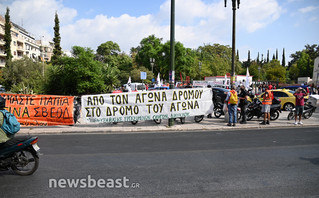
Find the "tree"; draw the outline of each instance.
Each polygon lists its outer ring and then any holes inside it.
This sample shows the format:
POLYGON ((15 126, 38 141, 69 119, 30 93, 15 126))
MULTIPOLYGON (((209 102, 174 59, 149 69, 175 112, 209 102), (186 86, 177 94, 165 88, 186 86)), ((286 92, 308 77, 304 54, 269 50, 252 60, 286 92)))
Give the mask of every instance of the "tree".
POLYGON ((265 69, 266 77, 267 80, 272 81, 277 81, 277 80, 281 82, 285 82, 286 80, 286 69, 279 64, 281 63, 277 60, 275 59, 271 61, 271 62, 264 65, 265 69))
POLYGON ((46 86, 47 93, 51 94, 74 95, 105 93, 106 89, 105 83, 102 71, 103 67, 103 63, 95 60, 95 55, 90 48, 86 48, 75 46, 71 49, 74 57, 60 57, 58 61, 56 66, 50 67, 49 72, 48 82, 46 86))
POLYGON ((297 62, 297 68, 298 68, 300 72, 299 73, 299 77, 308 77, 312 76, 313 72, 313 65, 310 65, 310 56, 305 52, 307 51, 302 51, 301 54, 301 56, 297 62))
POLYGON ((58 58, 62 55, 62 49, 60 45, 61 39, 61 37, 59 31, 60 30, 58 14, 56 12, 55 14, 55 25, 53 29, 54 29, 54 36, 53 40, 54 44, 53 55, 51 59, 52 63, 54 64, 56 63, 58 58))
POLYGON ((163 65, 161 64, 164 64, 160 61, 163 60, 163 49, 162 38, 158 38, 153 35, 151 35, 146 38, 142 39, 139 46, 137 48, 138 54, 137 52, 136 58, 136 62, 139 67, 143 66, 147 68, 148 70, 152 71, 152 66, 150 62, 151 57, 152 58, 156 60, 155 61, 153 68, 153 73, 156 74, 160 72, 163 73, 160 71, 163 65))
POLYGON ((282 66, 285 67, 286 66, 285 57, 285 48, 283 48, 282 61, 282 66))
POLYGON ((319 45, 313 44, 315 45, 311 45, 307 44, 306 46, 305 44, 305 49, 300 51, 295 52, 295 53, 290 55, 290 57, 293 59, 287 64, 290 66, 295 63, 298 63, 296 62, 300 59, 301 55, 301 54, 304 50, 309 56, 310 60, 310 64, 312 64, 313 66, 314 60, 315 58, 319 56, 319 45))
POLYGON ((30 94, 37 93, 39 94, 44 93, 44 84, 43 67, 47 67, 47 64, 43 65, 42 63, 37 62, 33 62, 33 60, 27 57, 23 57, 22 59, 12 61, 11 64, 12 69, 5 67, 3 70, 4 81, 5 87, 9 90, 14 93, 19 93, 30 94))
POLYGON ((258 51, 257 60, 258 65, 260 62, 259 57, 259 53, 258 51))
MULTIPOLYGON (((210 45, 211 44, 207 45, 201 46, 197 50, 201 52, 200 53, 204 54, 205 59, 202 61, 203 63, 202 67, 206 70, 206 68, 208 73, 205 73, 205 76, 209 76, 224 75, 230 72, 231 71, 232 51, 231 47, 218 44, 210 45)), ((235 73, 238 74, 242 72, 242 68, 240 63, 238 62, 240 61, 235 61, 235 73)))
POLYGON ((297 63, 294 63, 294 64, 290 66, 288 72, 288 76, 290 79, 291 80, 295 82, 297 82, 297 78, 298 80, 300 70, 299 69, 297 66, 297 63))
POLYGON ((107 63, 113 66, 115 66, 117 63, 117 57, 120 53, 120 48, 118 44, 111 41, 106 41, 108 42, 102 43, 102 44, 98 46, 97 51, 97 55, 96 53, 98 60, 99 60, 105 63, 107 63))
POLYGON ((266 62, 269 63, 270 59, 269 61, 269 50, 267 50, 267 58, 266 62))
POLYGON ((4 49, 6 56, 6 66, 10 66, 8 64, 12 61, 11 44, 12 39, 11 36, 11 29, 10 14, 10 10, 7 6, 5 17, 5 31, 4 40, 5 44, 4 45, 4 49))

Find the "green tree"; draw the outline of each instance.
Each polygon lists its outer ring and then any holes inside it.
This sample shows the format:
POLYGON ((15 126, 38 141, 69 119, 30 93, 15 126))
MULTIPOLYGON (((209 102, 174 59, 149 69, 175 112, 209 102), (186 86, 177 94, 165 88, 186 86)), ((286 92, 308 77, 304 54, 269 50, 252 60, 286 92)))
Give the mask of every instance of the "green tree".
POLYGON ((302 50, 301 55, 298 61, 297 62, 297 66, 300 71, 299 73, 299 77, 308 77, 312 76, 313 72, 313 65, 314 64, 310 65, 310 58, 309 54, 306 53, 306 51, 303 51, 302 50))
POLYGON ((62 53, 62 49, 60 45, 61 39, 60 33, 59 30, 60 30, 58 14, 56 12, 55 15, 55 25, 53 29, 54 29, 54 36, 53 40, 54 44, 53 55, 51 58, 52 63, 54 64, 56 63, 58 58, 61 57, 62 53))
POLYGON ((49 72, 48 82, 46 88, 47 92, 50 94, 75 95, 105 93, 106 89, 104 82, 102 70, 103 68, 103 64, 95 59, 95 55, 90 48, 86 48, 75 46, 71 49, 74 57, 61 57, 58 61, 56 67, 50 67, 49 72))
POLYGON ((281 82, 285 82, 286 80, 286 70, 285 68, 281 66, 280 62, 277 60, 275 59, 271 61, 271 62, 264 65, 265 69, 266 77, 267 80, 271 81, 275 81, 279 80, 281 82))
MULTIPOLYGON (((204 55, 203 62, 204 68, 207 67, 209 71, 210 72, 205 75, 208 76, 225 75, 226 73, 230 73, 231 71, 232 51, 231 47, 218 44, 213 44, 215 45, 210 45, 200 46, 198 50, 199 50, 200 53, 204 55)), ((237 58, 237 61, 235 61, 235 73, 237 74, 242 73, 242 67, 240 63, 237 58)))
POLYGON ((283 48, 282 61, 282 66, 285 67, 286 66, 285 55, 285 48, 283 48))
POLYGON ((6 56, 6 66, 10 66, 8 64, 12 61, 11 44, 12 39, 11 36, 11 29, 10 14, 10 10, 7 6, 5 17, 5 31, 4 40, 5 44, 4 45, 4 49, 6 56))
POLYGON ((299 60, 303 51, 307 54, 309 55, 310 60, 310 64, 313 65, 314 63, 314 59, 319 56, 319 45, 315 44, 311 45, 307 44, 306 46, 305 44, 305 49, 296 52, 290 55, 290 57, 293 59, 287 64, 290 66, 295 63, 299 60))
POLYGON ((289 79, 295 82, 297 82, 298 76, 299 78, 299 73, 300 71, 297 65, 297 63, 294 63, 293 65, 289 67, 288 74, 289 79))
POLYGON ((12 69, 7 68, 7 67, 3 69, 4 83, 6 88, 12 92, 15 93, 21 93, 28 94, 37 93, 39 94, 44 93, 44 84, 45 82, 43 74, 43 67, 48 67, 46 66, 48 65, 37 62, 33 62, 33 60, 27 57, 23 57, 22 59, 12 61, 11 63, 11 67, 12 69))
POLYGON ((158 38, 153 35, 151 35, 146 38, 142 39, 139 46, 136 48, 138 52, 135 60, 138 66, 143 66, 147 68, 148 70, 152 71, 152 66, 150 62, 151 57, 152 58, 156 60, 155 61, 153 69, 153 73, 156 74, 160 72, 163 73, 160 71, 163 65, 162 66, 163 53, 163 49, 162 38, 158 38))
POLYGON ((105 77, 107 89, 109 91, 115 86, 126 83, 129 76, 129 74, 132 69, 132 58, 126 54, 125 53, 121 53, 121 49, 117 43, 110 41, 108 41, 98 46, 96 55, 96 59, 106 64, 105 65, 103 71, 105 75, 105 77))
POLYGON ((268 64, 270 60, 269 59, 269 50, 267 50, 267 57, 266 61, 268 64))

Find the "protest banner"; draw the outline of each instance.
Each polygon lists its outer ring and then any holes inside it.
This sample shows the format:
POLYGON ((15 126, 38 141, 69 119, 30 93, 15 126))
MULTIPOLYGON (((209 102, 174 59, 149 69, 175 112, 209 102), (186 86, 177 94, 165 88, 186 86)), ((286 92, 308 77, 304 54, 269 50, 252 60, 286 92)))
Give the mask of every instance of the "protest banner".
POLYGON ((164 90, 154 91, 132 92, 113 94, 88 95, 82 96, 82 117, 86 123, 106 123, 111 122, 134 121, 158 119, 163 119, 202 115, 206 115, 213 112, 212 94, 212 90, 208 88, 199 88, 197 89, 182 89, 164 90))
POLYGON ((33 95, 15 94, 11 94, 1 93, 0 95, 6 99, 6 110, 7 110, 16 116, 21 125, 29 126, 32 125, 38 126, 61 125, 71 125, 74 123, 73 118, 73 106, 74 96, 65 96, 43 95, 33 95))

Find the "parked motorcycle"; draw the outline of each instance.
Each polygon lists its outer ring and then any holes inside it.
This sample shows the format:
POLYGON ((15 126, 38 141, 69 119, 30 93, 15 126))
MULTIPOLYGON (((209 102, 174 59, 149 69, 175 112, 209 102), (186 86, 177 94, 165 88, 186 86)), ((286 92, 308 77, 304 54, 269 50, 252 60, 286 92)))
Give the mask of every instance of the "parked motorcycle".
MULTIPOLYGON (((264 113, 262 111, 262 103, 258 98, 254 98, 252 103, 249 104, 246 110, 246 117, 247 121, 251 120, 255 115, 258 119, 259 118, 264 116, 264 113)), ((281 100, 276 97, 272 100, 272 104, 270 110, 270 120, 276 120, 278 119, 281 112, 281 100)))
MULTIPOLYGON (((309 119, 315 111, 316 110, 316 106, 315 106, 308 102, 308 104, 307 102, 304 106, 304 110, 302 114, 302 115, 305 119, 309 119)), ((291 110, 287 117, 288 120, 292 120, 295 119, 296 109, 297 108, 295 108, 291 109, 291 110)))
MULTIPOLYGON (((214 110, 214 116, 217 118, 221 117, 222 115, 226 115, 225 114, 223 110, 224 103, 220 102, 216 102, 215 104, 214 102, 214 107, 213 112, 214 110)), ((237 119, 238 121, 242 118, 241 117, 240 111, 241 111, 240 107, 237 107, 237 119)))
POLYGON ((38 153, 40 149, 37 143, 38 139, 37 137, 23 136, 17 136, 0 145, 0 170, 9 170, 10 167, 16 174, 23 176, 31 175, 37 170, 39 163, 39 155, 38 153))

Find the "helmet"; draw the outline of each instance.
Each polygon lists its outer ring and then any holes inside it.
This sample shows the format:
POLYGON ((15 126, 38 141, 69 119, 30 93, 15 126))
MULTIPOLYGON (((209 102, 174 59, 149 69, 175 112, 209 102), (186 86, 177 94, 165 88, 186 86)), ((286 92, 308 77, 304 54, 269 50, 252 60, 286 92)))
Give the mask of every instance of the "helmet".
POLYGON ((0 108, 3 109, 4 108, 6 103, 6 99, 1 96, 0 97, 0 108))

